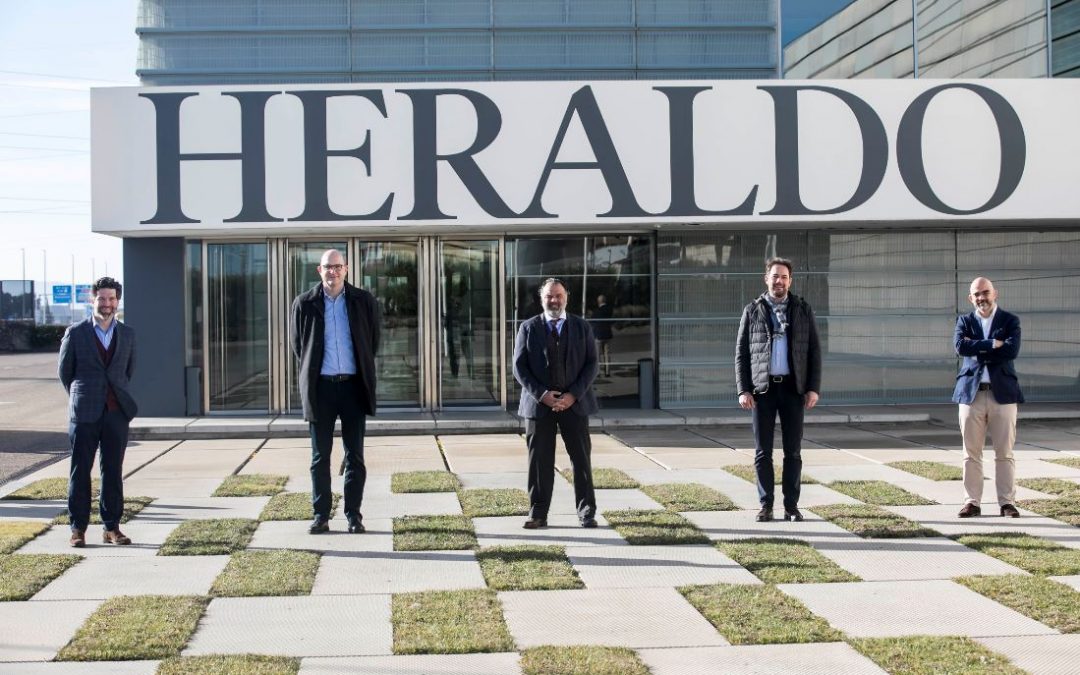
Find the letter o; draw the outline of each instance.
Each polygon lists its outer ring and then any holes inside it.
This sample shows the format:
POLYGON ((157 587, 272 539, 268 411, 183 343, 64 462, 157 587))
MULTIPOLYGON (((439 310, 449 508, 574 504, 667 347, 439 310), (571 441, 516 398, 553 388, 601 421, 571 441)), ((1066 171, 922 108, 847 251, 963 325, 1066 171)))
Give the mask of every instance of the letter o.
POLYGON ((1006 99, 996 92, 983 86, 966 83, 950 83, 933 88, 919 95, 905 111, 898 129, 896 153, 900 174, 909 191, 924 205, 941 213, 952 215, 970 215, 985 212, 998 206, 1010 197, 1018 186, 1024 171, 1026 159, 1026 142, 1023 127, 1018 115, 1006 99), (970 210, 957 209, 946 204, 934 193, 926 174, 922 149, 922 133, 926 111, 932 99, 941 92, 953 88, 970 90, 984 100, 993 115, 998 130, 1001 153, 998 181, 994 192, 984 205, 970 210))

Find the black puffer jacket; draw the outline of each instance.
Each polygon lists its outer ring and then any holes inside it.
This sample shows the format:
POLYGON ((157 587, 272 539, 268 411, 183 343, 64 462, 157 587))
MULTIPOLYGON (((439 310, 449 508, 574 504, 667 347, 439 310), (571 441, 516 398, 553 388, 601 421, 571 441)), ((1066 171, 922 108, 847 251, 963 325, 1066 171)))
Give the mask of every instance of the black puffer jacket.
MULTIPOLYGON (((736 372, 737 394, 748 392, 759 394, 768 390, 773 328, 770 308, 765 300, 760 297, 743 308, 736 344, 736 372)), ((797 393, 802 394, 811 391, 820 393, 821 377, 821 352, 816 320, 810 305, 794 294, 789 294, 788 319, 788 352, 790 372, 794 375, 797 393)))

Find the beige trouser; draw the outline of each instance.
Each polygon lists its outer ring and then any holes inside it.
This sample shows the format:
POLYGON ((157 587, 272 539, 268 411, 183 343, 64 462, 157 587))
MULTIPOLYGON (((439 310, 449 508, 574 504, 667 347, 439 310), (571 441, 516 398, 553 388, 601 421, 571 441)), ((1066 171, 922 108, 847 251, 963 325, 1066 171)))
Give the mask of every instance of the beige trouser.
POLYGON ((983 491, 983 473, 982 458, 987 431, 989 431, 995 453, 995 478, 999 505, 1015 504, 1015 464, 1013 452, 1018 404, 1000 404, 995 401, 991 391, 978 391, 974 400, 970 405, 959 404, 959 422, 964 444, 963 479, 966 503, 980 505, 983 491))

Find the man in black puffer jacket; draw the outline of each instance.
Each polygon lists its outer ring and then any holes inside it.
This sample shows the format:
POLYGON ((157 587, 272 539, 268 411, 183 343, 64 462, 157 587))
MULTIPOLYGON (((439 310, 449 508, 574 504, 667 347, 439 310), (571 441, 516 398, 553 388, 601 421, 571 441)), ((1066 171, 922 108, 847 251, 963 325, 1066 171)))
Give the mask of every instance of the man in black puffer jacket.
POLYGON ((785 520, 804 520, 798 509, 801 477, 801 447, 804 409, 812 409, 818 401, 821 381, 821 353, 816 319, 809 304, 789 292, 793 268, 791 260, 771 257, 766 263, 765 280, 767 291, 744 308, 737 337, 736 352, 736 380, 740 406, 753 412, 757 485, 761 507, 756 519, 761 523, 773 520, 774 487, 775 481, 772 457, 776 415, 780 416, 784 458, 782 474, 785 520))

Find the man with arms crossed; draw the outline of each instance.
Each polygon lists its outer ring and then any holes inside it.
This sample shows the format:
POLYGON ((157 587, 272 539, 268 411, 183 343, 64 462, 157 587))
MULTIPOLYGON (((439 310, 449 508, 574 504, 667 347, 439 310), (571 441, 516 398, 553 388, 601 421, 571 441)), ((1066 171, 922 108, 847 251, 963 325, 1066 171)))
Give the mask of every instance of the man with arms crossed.
POLYGON ((68 508, 71 524, 70 546, 83 549, 91 510, 91 473, 96 452, 100 446, 101 491, 99 501, 99 513, 104 526, 103 542, 126 546, 132 541, 118 529, 124 507, 122 467, 128 439, 129 424, 137 413, 137 405, 128 390, 135 364, 135 330, 115 319, 123 285, 109 277, 101 277, 91 286, 93 317, 68 328, 61 343, 58 364, 59 379, 69 394, 69 437, 71 449, 71 465, 68 489, 68 508))
POLYGON ((591 386, 598 373, 597 349, 593 331, 586 320, 566 313, 567 289, 561 280, 550 278, 543 282, 539 292, 544 313, 522 322, 516 337, 513 358, 514 375, 522 388, 518 412, 526 421, 526 437, 529 459, 528 490, 530 502, 529 519, 523 524, 526 529, 546 528, 553 487, 556 431, 561 434, 573 467, 576 508, 579 521, 584 528, 597 527, 595 497, 591 467, 591 442, 589 434, 589 416, 599 409, 591 386))
POLYGON ((1020 517, 1015 505, 1015 466, 1013 454, 1018 404, 1024 402, 1013 363, 1020 351, 1021 331, 1019 317, 1001 309, 996 305, 997 292, 989 279, 980 277, 971 282, 968 299, 974 305, 974 311, 958 317, 954 335, 954 349, 962 360, 952 400, 959 404, 959 421, 963 439, 965 457, 963 467, 965 503, 957 516, 964 518, 980 516, 983 481, 982 455, 987 431, 991 434, 995 453, 996 487, 1001 517, 1020 517))
POLYGON ((785 520, 803 521, 803 517, 798 508, 801 482, 801 446, 804 412, 818 403, 821 380, 821 355, 816 319, 810 305, 801 298, 790 293, 793 265, 790 260, 773 257, 766 262, 765 282, 767 291, 744 308, 737 337, 736 352, 736 376, 740 407, 753 412, 753 429, 755 440, 755 468, 761 509, 755 519, 760 522, 773 521, 775 477, 772 458, 776 416, 780 416, 784 457, 782 474, 785 520))
POLYGON ((376 377, 374 359, 379 345, 380 331, 379 312, 376 299, 368 292, 347 283, 348 267, 341 253, 332 249, 324 252, 317 270, 322 282, 294 299, 291 315, 292 350, 299 362, 298 380, 304 418, 308 422, 312 448, 311 476, 314 519, 309 527, 310 534, 328 533, 332 499, 330 466, 335 420, 340 417, 345 462, 344 485, 344 510, 350 534, 365 532, 360 509, 366 477, 363 450, 366 416, 376 414, 376 377))

